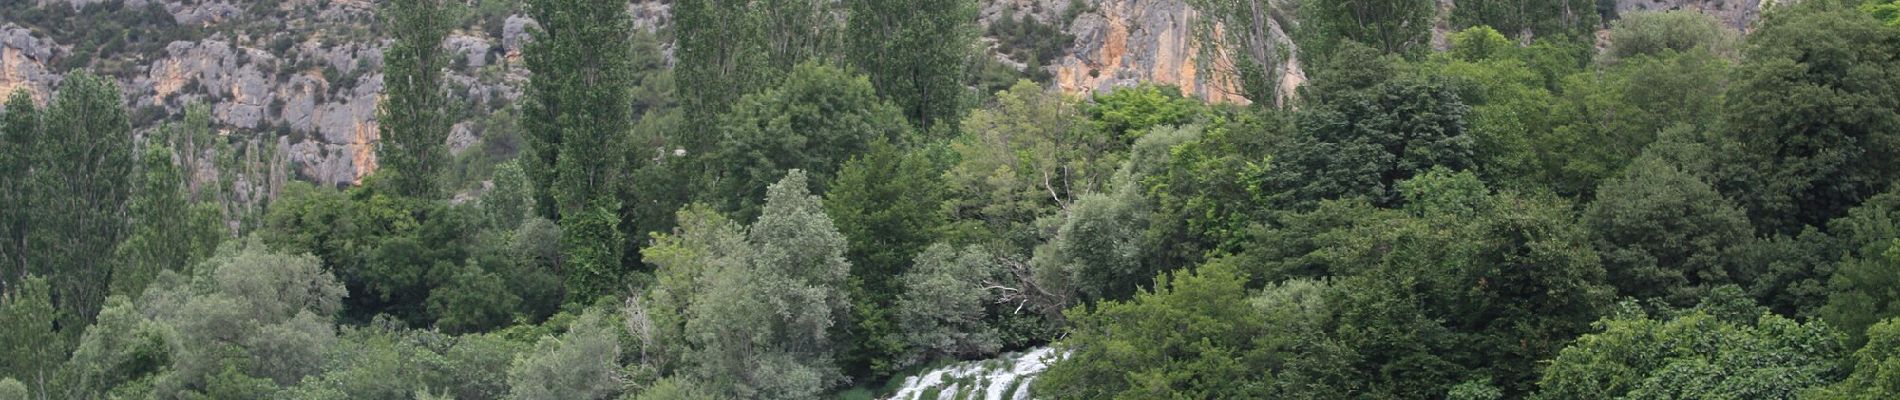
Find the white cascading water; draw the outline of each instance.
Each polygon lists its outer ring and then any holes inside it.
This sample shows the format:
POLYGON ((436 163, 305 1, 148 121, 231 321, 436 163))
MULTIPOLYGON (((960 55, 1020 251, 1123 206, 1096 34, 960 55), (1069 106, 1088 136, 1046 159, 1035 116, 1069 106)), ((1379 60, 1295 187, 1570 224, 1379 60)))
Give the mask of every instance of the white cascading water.
POLYGON ((1029 398, 1029 383, 1048 366, 1054 352, 1052 348, 1042 347, 1025 352, 989 360, 971 361, 951 365, 906 378, 902 387, 888 399, 893 400, 938 400, 976 398, 987 400, 1024 400, 1029 398), (927 399, 922 397, 933 390, 936 394, 935 398, 927 399), (969 395, 981 393, 980 397, 969 395))

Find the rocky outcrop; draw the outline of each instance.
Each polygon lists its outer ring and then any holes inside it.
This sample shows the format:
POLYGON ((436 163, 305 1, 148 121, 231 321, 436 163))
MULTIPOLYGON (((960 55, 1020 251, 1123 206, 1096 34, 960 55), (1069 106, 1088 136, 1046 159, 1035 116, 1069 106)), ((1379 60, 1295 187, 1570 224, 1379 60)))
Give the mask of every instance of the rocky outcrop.
MULTIPOLYGON (((1216 60, 1204 60, 1195 30, 1200 14, 1182 0, 1092 0, 1086 11, 1079 14, 1069 23, 1068 32, 1076 38, 1070 51, 1049 67, 1057 86, 1070 93, 1092 93, 1149 82, 1178 86, 1185 93, 1216 102, 1248 103, 1232 77, 1218 72, 1231 70, 1233 49, 1223 49, 1216 60)), ((1277 21, 1268 21, 1267 35, 1274 48, 1260 51, 1267 54, 1283 53, 1275 49, 1286 49, 1284 58, 1271 62, 1281 93, 1290 93, 1305 80, 1294 43, 1277 21)), ((1066 5, 1048 1, 1047 8, 1066 5)), ((1280 7, 1277 1, 1270 7, 1280 7)))
POLYGON ((1689 10, 1708 14, 1732 28, 1742 31, 1748 31, 1752 22, 1759 18, 1762 7, 1762 0, 1615 0, 1615 10, 1619 14, 1642 11, 1689 10))
POLYGON ((47 65, 50 61, 56 47, 53 43, 35 36, 28 30, 17 25, 8 23, 0 26, 0 96, 9 96, 17 90, 24 90, 38 100, 42 102, 49 99, 53 86, 59 81, 59 76, 49 71, 47 65))
MULTIPOLYGON (((221 129, 270 136, 296 176, 325 184, 352 184, 375 169, 376 104, 382 88, 382 49, 387 43, 377 35, 374 0, 283 0, 268 8, 243 0, 125 0, 128 6, 140 9, 158 4, 194 36, 167 44, 153 54, 91 54, 97 58, 131 63, 134 67, 116 69, 130 107, 165 112, 157 121, 176 120, 187 104, 206 104, 221 129)), ((1187 93, 1214 101, 1248 103, 1230 81, 1202 67, 1228 64, 1226 59, 1203 60, 1193 31, 1199 14, 1183 0, 979 0, 978 21, 987 25, 1007 15, 1028 16, 1060 27, 1075 38, 1046 68, 1056 86, 1070 93, 1087 94, 1150 81, 1178 86, 1187 93)), ((519 56, 536 23, 525 16, 490 15, 479 25, 451 33, 442 45, 457 61, 447 73, 448 91, 473 110, 497 110, 516 101, 527 78, 519 56)), ((0 17, 0 95, 21 89, 45 102, 62 79, 55 66, 75 49, 50 38, 72 36, 33 30, 0 17)), ((1687 9, 1709 13, 1733 27, 1744 28, 1760 15, 1761 0, 1615 0, 1616 11, 1687 9)), ((1267 54, 1286 54, 1274 62, 1281 93, 1292 93, 1304 80, 1297 49, 1277 19, 1265 33, 1276 47, 1267 54)), ((659 30, 670 26, 672 0, 629 0, 627 9, 640 29, 659 30)), ((449 146, 458 153, 480 141, 485 123, 458 120, 449 146)), ((97 0, 38 0, 41 7, 85 7, 97 0)), ((1292 9, 1291 1, 1271 0, 1273 10, 1292 9)), ((1447 11, 1455 0, 1441 0, 1447 11)), ((673 47, 662 45, 669 59, 673 47)))
POLYGON ((1189 93, 1212 101, 1246 102, 1229 80, 1204 78, 1199 72, 1199 47, 1192 31, 1197 12, 1178 0, 1118 0, 1099 3, 1094 11, 1079 16, 1071 23, 1070 31, 1076 38, 1072 51, 1052 66, 1055 83, 1064 90, 1073 93, 1086 93, 1149 82, 1174 85, 1189 93))
MULTIPOLYGON (((159 54, 101 55, 146 61, 118 77, 130 108, 161 110, 170 115, 158 121, 175 120, 189 104, 205 104, 222 130, 269 135, 296 177, 328 185, 353 184, 375 170, 376 108, 382 89, 382 51, 387 41, 372 35, 374 2, 366 0, 285 0, 273 9, 253 9, 245 2, 229 0, 129 0, 127 7, 147 7, 158 1, 179 25, 214 28, 200 39, 170 42, 159 54)), ((507 41, 476 30, 454 32, 444 42, 445 51, 460 61, 447 75, 451 90, 473 107, 512 102, 520 93, 514 86, 526 79, 521 69, 496 65, 508 61, 499 55, 517 51, 528 22, 510 18, 507 41)), ((0 17, 0 94, 23 89, 44 101, 62 78, 48 67, 73 50, 0 17)), ((467 146, 480 136, 479 124, 462 124, 458 138, 467 146)), ((59 0, 43 6, 85 6, 90 2, 59 0)), ((147 132, 156 126, 138 126, 147 132)))

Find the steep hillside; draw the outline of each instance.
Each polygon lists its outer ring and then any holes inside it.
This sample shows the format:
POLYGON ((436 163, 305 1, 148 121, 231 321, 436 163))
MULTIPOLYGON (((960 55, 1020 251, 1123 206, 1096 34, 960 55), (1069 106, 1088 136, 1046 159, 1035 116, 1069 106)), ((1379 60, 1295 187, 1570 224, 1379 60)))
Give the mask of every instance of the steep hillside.
MULTIPOLYGON (((0 4, 0 93, 23 88, 43 100, 57 86, 64 71, 85 67, 119 79, 142 131, 179 116, 187 104, 206 104, 223 131, 250 135, 283 158, 299 178, 332 185, 352 184, 375 169, 376 101, 381 91, 381 50, 384 45, 372 0, 37 0, 0 4)), ((1003 63, 1045 77, 1065 91, 1085 94, 1148 81, 1175 85, 1201 98, 1247 103, 1235 88, 1200 71, 1193 27, 1197 14, 1184 0, 982 0, 980 16, 994 54, 1003 63)), ((519 95, 526 72, 517 64, 522 39, 532 21, 515 14, 515 0, 480 0, 443 44, 461 57, 448 75, 465 106, 450 146, 458 154, 489 136, 510 135, 511 125, 497 119, 519 95)), ((1617 12, 1680 8, 1706 11, 1733 26, 1744 27, 1759 14, 1760 0, 1618 0, 1617 12)), ((631 0, 628 8, 642 28, 659 31, 669 23, 670 0, 631 0)), ((1305 79, 1295 50, 1276 66, 1283 93, 1305 79)), ((1290 28, 1275 24, 1268 35, 1291 50, 1290 28)), ((511 140, 482 146, 494 152, 514 152, 511 140)))

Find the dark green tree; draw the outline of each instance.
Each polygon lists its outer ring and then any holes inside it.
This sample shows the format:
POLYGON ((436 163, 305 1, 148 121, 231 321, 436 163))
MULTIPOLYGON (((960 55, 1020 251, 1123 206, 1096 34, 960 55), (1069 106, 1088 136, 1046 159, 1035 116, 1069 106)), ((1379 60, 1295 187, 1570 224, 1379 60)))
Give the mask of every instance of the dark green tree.
POLYGON ((1435 397, 1476 376, 1488 377, 1485 382, 1513 396, 1527 393, 1540 361, 1549 357, 1586 329, 1612 295, 1596 252, 1589 247, 1588 232, 1575 222, 1570 206, 1560 201, 1505 193, 1489 194, 1472 174, 1436 170, 1401 184, 1408 202, 1403 210, 1378 209, 1361 200, 1321 202, 1315 211, 1281 216, 1278 228, 1262 231, 1252 253, 1239 260, 1240 265, 1256 268, 1270 282, 1291 277, 1334 277, 1338 289, 1332 301, 1339 318, 1333 334, 1362 357, 1353 362, 1354 380, 1374 397, 1435 397))
MULTIPOLYGON (((0 191, 0 283, 16 284, 29 273, 28 241, 31 225, 33 190, 31 173, 39 156, 37 146, 41 134, 40 115, 30 94, 25 91, 16 91, 10 95, 0 118, 0 183, 11 190, 0 191)), ((8 285, 0 285, 1 290, 8 285)))
POLYGON ((1342 41, 1351 41, 1363 43, 1388 54, 1411 55, 1420 53, 1428 49, 1430 25, 1436 14, 1437 3, 1429 0, 1361 0, 1357 1, 1304 1, 1300 8, 1301 20, 1297 35, 1304 43, 1301 48, 1310 54, 1326 55, 1342 41))
POLYGON ((1858 346, 1867 340, 1863 335, 1867 328, 1880 321, 1900 315, 1900 293, 1894 289, 1900 286, 1900 241, 1900 199, 1900 194, 1890 191, 1869 199, 1863 204, 1850 210, 1847 215, 1829 223, 1829 235, 1833 240, 1833 248, 1840 253, 1839 261, 1831 264, 1831 273, 1826 279, 1826 303, 1818 312, 1829 324, 1840 328, 1850 338, 1849 345, 1858 346))
POLYGON ((417 325, 428 324, 427 299, 432 291, 450 280, 469 259, 473 238, 474 215, 467 209, 432 200, 393 195, 381 190, 380 175, 372 175, 368 184, 342 192, 300 184, 286 188, 280 198, 274 201, 259 236, 275 249, 298 254, 308 253, 317 256, 353 294, 345 299, 348 320, 367 322, 378 314, 388 314, 417 325))
POLYGON ((1197 264, 1207 256, 1243 252, 1250 227, 1260 221, 1259 199, 1265 194, 1255 182, 1273 167, 1269 161, 1270 145, 1291 128, 1286 119, 1272 114, 1263 116, 1247 112, 1221 112, 1210 120, 1197 139, 1176 144, 1167 149, 1169 160, 1163 167, 1141 182, 1143 194, 1154 204, 1148 236, 1156 238, 1158 247, 1153 250, 1159 270, 1176 269, 1197 264))
POLYGON ((395 171, 389 182, 400 195, 428 198, 438 198, 443 188, 439 177, 448 167, 448 156, 445 148, 452 121, 449 112, 449 100, 441 75, 453 56, 444 52, 441 44, 457 18, 458 2, 442 0, 394 0, 386 3, 380 13, 388 36, 393 39, 384 53, 384 78, 386 94, 379 108, 379 132, 381 140, 376 147, 377 160, 383 171, 395 171))
POLYGON ((719 142, 719 119, 744 96, 771 86, 796 64, 810 60, 835 61, 842 21, 833 1, 813 0, 681 0, 672 5, 673 26, 679 60, 675 69, 679 99, 686 114, 686 135, 681 142, 685 149, 695 154, 708 150, 719 142))
POLYGON ((57 328, 60 323, 60 312, 53 307, 51 290, 45 279, 27 276, 0 293, 0 352, 9 355, 0 359, 0 377, 14 378, 26 383, 31 391, 40 394, 35 398, 48 398, 56 374, 66 355, 65 336, 57 328))
POLYGON ((185 271, 197 262, 210 256, 227 233, 217 209, 209 204, 194 206, 187 202, 182 186, 185 177, 173 162, 173 153, 156 139, 147 145, 138 174, 137 187, 128 205, 128 214, 133 220, 129 236, 114 249, 116 262, 110 286, 112 294, 134 296, 144 292, 146 286, 163 270, 185 271))
POLYGON ((1707 183, 1659 159, 1642 158, 1625 170, 1623 176, 1606 182, 1583 214, 1583 222, 1591 230, 1611 281, 1622 295, 1643 299, 1663 299, 1677 306, 1689 306, 1715 286, 1749 281, 1738 266, 1734 256, 1735 248, 1752 240, 1752 229, 1743 213, 1707 183))
POLYGON ((1279 205, 1307 208, 1318 200, 1363 197, 1381 205, 1396 205, 1400 201, 1393 184, 1435 167, 1462 170, 1473 166, 1473 139, 1466 134, 1465 116, 1469 109, 1450 88, 1443 84, 1425 81, 1403 80, 1378 84, 1366 91, 1347 95, 1312 107, 1300 115, 1298 131, 1275 151, 1274 166, 1266 175, 1264 184, 1274 190, 1279 205))
POLYGON ((126 204, 131 191, 136 161, 133 136, 118 86, 110 79, 82 72, 68 76, 46 112, 33 181, 29 191, 35 195, 28 245, 34 258, 29 262, 34 273, 49 278, 63 312, 79 321, 90 321, 105 299, 111 277, 113 250, 127 233, 126 204))
POLYGON ((634 29, 625 3, 605 0, 571 1, 529 0, 529 13, 542 27, 526 50, 526 65, 537 77, 527 86, 523 120, 529 150, 523 166, 534 186, 537 215, 561 221, 566 258, 562 267, 572 300, 623 293, 621 261, 625 237, 619 225, 622 202, 616 197, 625 171, 625 153, 631 129, 632 46, 627 45, 634 29))
POLYGON ((867 151, 872 142, 880 140, 899 144, 908 142, 909 129, 899 109, 879 98, 868 80, 827 65, 807 63, 795 67, 780 85, 745 97, 721 118, 722 142, 711 160, 718 160, 713 169, 717 181, 707 200, 727 203, 727 211, 742 219, 755 217, 767 187, 793 169, 802 169, 814 179, 813 192, 823 193, 840 166, 852 158, 867 151))
POLYGON ((941 207, 946 192, 941 180, 942 168, 921 152, 907 152, 885 141, 880 140, 870 143, 870 151, 845 163, 826 195, 825 208, 851 245, 848 257, 853 263, 853 273, 869 293, 882 297, 896 294, 894 281, 924 247, 933 243, 947 221, 941 207))
POLYGON ((1863 199, 1886 190, 1895 178, 1900 178, 1900 164, 1890 162, 1900 156, 1900 94, 1900 33, 1845 1, 1807 1, 1776 8, 1765 14, 1750 38, 1743 63, 1738 66, 1724 112, 1724 123, 1741 150, 1731 175, 1717 183, 1725 193, 1737 199, 1760 230, 1794 235, 1804 226, 1818 226, 1841 215, 1863 199))
POLYGON ((849 18, 844 31, 850 62, 869 77, 879 94, 897 104, 911 124, 921 130, 933 129, 939 124, 949 124, 953 129, 963 109, 962 102, 968 92, 964 86, 973 54, 982 56, 975 48, 977 33, 977 2, 973 0, 846 0, 849 18))
POLYGON ((824 205, 840 233, 844 234, 849 244, 847 257, 852 263, 852 321, 840 342, 845 348, 840 360, 850 373, 865 370, 884 372, 896 368, 902 351, 900 326, 891 311, 902 292, 898 278, 908 270, 914 257, 937 238, 948 222, 942 207, 947 191, 941 179, 943 168, 921 151, 904 151, 884 139, 871 142, 870 151, 846 162, 829 188, 824 205))

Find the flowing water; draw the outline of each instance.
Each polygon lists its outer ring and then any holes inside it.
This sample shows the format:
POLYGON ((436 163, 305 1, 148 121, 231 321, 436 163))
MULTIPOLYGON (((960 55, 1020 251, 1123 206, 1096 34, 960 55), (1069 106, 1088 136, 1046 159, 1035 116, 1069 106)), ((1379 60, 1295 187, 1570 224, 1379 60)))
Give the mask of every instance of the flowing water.
POLYGON ((955 399, 1006 400, 1023 400, 1029 398, 1029 383, 1053 361, 1054 350, 1045 346, 1025 352, 1006 355, 987 360, 970 361, 951 365, 906 378, 902 386, 889 400, 950 400, 955 399))

